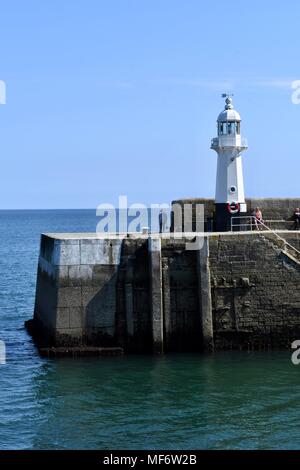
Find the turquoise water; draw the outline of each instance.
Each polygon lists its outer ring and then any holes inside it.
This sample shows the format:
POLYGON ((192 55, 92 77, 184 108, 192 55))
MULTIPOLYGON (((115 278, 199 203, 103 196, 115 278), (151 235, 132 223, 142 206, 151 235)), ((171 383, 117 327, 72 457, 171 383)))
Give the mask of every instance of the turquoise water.
POLYGON ((0 449, 9 449, 196 449, 300 449, 298 426, 300 415, 300 366, 291 365, 290 352, 270 353, 219 353, 212 356, 198 355, 172 355, 164 357, 134 356, 118 358, 72 359, 47 360, 41 359, 23 327, 24 320, 32 318, 40 231, 94 231, 97 221, 93 211, 0 211, 0 339, 7 343, 7 364, 0 366, 0 449))

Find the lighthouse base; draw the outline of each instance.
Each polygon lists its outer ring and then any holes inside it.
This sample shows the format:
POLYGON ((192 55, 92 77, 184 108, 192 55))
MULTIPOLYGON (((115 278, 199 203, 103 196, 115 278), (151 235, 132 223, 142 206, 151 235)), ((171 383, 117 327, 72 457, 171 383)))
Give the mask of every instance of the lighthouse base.
POLYGON ((240 231, 244 229, 242 225, 244 219, 239 219, 239 216, 243 216, 246 215, 246 210, 243 210, 243 212, 239 211, 233 214, 229 212, 227 203, 215 203, 215 227, 216 231, 220 232, 233 231, 240 231), (234 219, 232 222, 232 217, 234 219))

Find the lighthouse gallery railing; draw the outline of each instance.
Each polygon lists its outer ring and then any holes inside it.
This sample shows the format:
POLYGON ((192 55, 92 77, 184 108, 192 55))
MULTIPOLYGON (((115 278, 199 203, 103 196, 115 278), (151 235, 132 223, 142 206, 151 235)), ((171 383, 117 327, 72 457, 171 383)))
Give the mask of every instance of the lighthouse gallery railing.
POLYGON ((211 148, 223 147, 238 147, 247 148, 248 146, 247 139, 243 137, 235 135, 231 135, 233 136, 221 136, 211 139, 211 148))

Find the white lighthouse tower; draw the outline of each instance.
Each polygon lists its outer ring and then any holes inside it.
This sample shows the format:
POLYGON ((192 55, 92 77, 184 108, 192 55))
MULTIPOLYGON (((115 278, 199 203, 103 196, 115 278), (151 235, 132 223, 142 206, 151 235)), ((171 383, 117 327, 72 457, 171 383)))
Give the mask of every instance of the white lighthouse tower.
POLYGON ((240 126, 241 119, 239 113, 233 108, 232 99, 229 95, 223 93, 222 97, 226 98, 225 103, 225 108, 219 115, 217 121, 218 137, 212 139, 211 144, 211 148, 217 152, 218 156, 216 186, 215 200, 216 210, 216 231, 226 231, 230 230, 231 224, 231 218, 240 215, 245 215, 247 210, 245 202, 244 188, 241 153, 248 148, 246 140, 241 137, 240 126))

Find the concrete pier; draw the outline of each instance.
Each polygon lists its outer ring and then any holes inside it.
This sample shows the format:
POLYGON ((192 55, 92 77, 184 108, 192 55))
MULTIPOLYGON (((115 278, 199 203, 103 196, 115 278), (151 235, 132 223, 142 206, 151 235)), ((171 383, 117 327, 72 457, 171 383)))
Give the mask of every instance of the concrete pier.
MULTIPOLYGON (((288 348, 292 340, 300 338, 300 256, 269 233, 260 232, 218 233, 178 233, 173 238, 165 234, 124 234, 120 236, 105 234, 42 234, 38 269, 34 318, 26 324, 41 351, 51 354, 99 354, 127 352, 136 353, 159 353, 197 351, 208 351, 224 349, 255 349, 288 348), (191 244, 197 238, 203 241, 203 247, 190 250, 191 244)), ((292 245, 300 251, 300 233, 292 231, 277 231, 292 245)))

